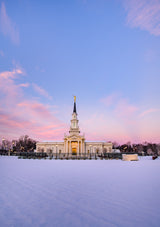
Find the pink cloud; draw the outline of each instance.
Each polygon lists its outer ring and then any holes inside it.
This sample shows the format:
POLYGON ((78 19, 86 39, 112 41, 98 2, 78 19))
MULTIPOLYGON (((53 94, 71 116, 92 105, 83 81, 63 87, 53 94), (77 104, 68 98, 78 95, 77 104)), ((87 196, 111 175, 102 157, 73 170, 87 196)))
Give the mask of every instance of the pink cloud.
POLYGON ((143 112, 138 116, 143 117, 144 117, 144 116, 149 114, 152 113, 159 111, 160 111, 160 109, 156 109, 152 108, 150 109, 149 109, 143 112))
POLYGON ((29 87, 29 83, 22 83, 24 84, 19 84, 20 87, 27 87, 25 88, 29 87))
POLYGON ((23 74, 23 71, 20 69, 15 69, 12 71, 7 71, 0 73, 0 77, 5 79, 14 78, 16 78, 14 77, 18 74, 23 74))
POLYGON ((19 42, 19 33, 16 26, 11 20, 7 14, 6 9, 4 2, 1 3, 0 16, 0 29, 2 33, 6 36, 7 36, 11 39, 13 43, 18 44, 19 42))
POLYGON ((147 31, 156 36, 159 36, 160 34, 160 1, 158 0, 140 0, 142 1, 136 0, 122 0, 123 3, 126 11, 127 13, 127 24, 132 27, 136 27, 141 29, 147 31))
POLYGON ((22 91, 19 86, 15 84, 14 79, 20 75, 24 73, 23 72, 21 69, 14 69, 13 71, 9 71, 1 72, 0 75, 0 89, 1 91, 0 96, 1 100, 0 104, 3 105, 1 104, 5 105, 2 107, 7 109, 10 108, 10 105, 14 105, 15 100, 18 100, 22 95, 22 91))
POLYGON ((41 124, 37 121, 33 121, 29 118, 25 120, 24 118, 20 119, 20 116, 14 116, 14 117, 10 114, 7 113, 3 114, 0 113, 0 124, 1 128, 0 137, 11 138, 11 139, 19 137, 21 135, 27 134, 38 140, 53 139, 51 140, 56 139, 63 138, 64 128, 63 124, 61 127, 57 124, 53 125, 52 124, 49 128, 48 125, 39 125, 41 124))
POLYGON ((1 130, 0 133, 0 137, 11 138, 19 137, 21 135, 27 134, 32 137, 39 140, 52 139, 62 139, 63 135, 66 130, 66 125, 58 119, 51 110, 51 107, 33 99, 35 98, 28 99, 30 98, 25 98, 25 95, 23 89, 29 85, 27 83, 23 84, 16 84, 15 80, 19 75, 23 73, 21 69, 16 69, 12 71, 0 72, 0 87, 1 91, 0 96, 0 126, 1 130))
POLYGON ((127 110, 127 117, 124 117, 126 113, 121 116, 121 115, 114 114, 114 110, 109 113, 108 111, 105 113, 100 110, 93 114, 93 113, 86 117, 86 120, 82 121, 81 125, 83 126, 80 128, 85 134, 86 139, 90 141, 116 141, 121 144, 130 141, 133 143, 148 141, 153 142, 159 143, 160 142, 159 138, 160 132, 160 118, 156 117, 152 119, 150 119, 144 118, 140 119, 137 114, 137 107, 135 111, 135 109, 129 108, 129 115, 127 110))
POLYGON ((129 130, 126 130, 126 126, 124 123, 122 124, 118 122, 117 118, 114 118, 113 121, 108 116, 104 116, 102 119, 102 115, 98 116, 100 114, 97 114, 97 116, 94 120, 87 123, 87 127, 83 126, 83 128, 82 128, 85 132, 85 136, 87 141, 107 141, 105 142, 112 141, 116 141, 120 143, 123 143, 129 141, 133 141, 134 139, 135 138, 131 135, 130 134, 129 130))
MULTIPOLYGON (((26 134, 38 140, 63 140, 63 134, 68 132, 69 128, 66 124, 61 121, 56 117, 55 112, 52 106, 44 104, 33 97, 27 99, 24 92, 25 90, 23 85, 14 83, 16 78, 21 76, 23 71, 19 69, 16 69, 12 71, 1 72, 0 75, 0 129, 0 138, 16 138, 22 135, 26 134)), ((106 103, 112 105, 112 110, 108 111, 108 107, 105 112, 99 110, 94 111, 83 119, 80 116, 80 128, 86 135, 86 140, 101 140, 105 141, 114 140, 120 142, 132 141, 144 139, 144 140, 148 140, 148 138, 156 140, 158 138, 159 132, 158 119, 152 119, 155 121, 151 123, 145 118, 138 118, 137 112, 140 112, 138 107, 130 103, 127 99, 116 96, 112 102, 106 103)), ((153 111, 153 109, 143 114, 144 115, 153 111)))
POLYGON ((50 107, 43 104, 39 102, 35 101, 28 100, 24 100, 23 102, 17 104, 18 108, 21 108, 24 113, 28 112, 33 119, 37 118, 38 119, 42 119, 46 122, 47 122, 51 121, 49 122, 55 121, 55 120, 54 116, 50 110, 50 107))
POLYGON ((85 129, 88 137, 96 139, 97 134, 103 141, 105 137, 108 140, 114 140, 120 143, 127 142, 127 141, 138 142, 148 141, 155 142, 159 142, 160 128, 160 118, 158 114, 155 114, 154 117, 151 117, 153 113, 158 113, 159 109, 153 108, 143 111, 143 107, 136 105, 132 103, 126 98, 111 95, 106 98, 101 100, 104 105, 108 107, 108 106, 112 106, 112 108, 108 108, 98 111, 96 115, 95 114, 88 117, 89 120, 86 123, 89 129, 85 129))
POLYGON ((100 100, 104 105, 108 107, 111 106, 113 107, 113 110, 116 115, 120 117, 126 117, 124 118, 132 116, 138 109, 138 107, 134 105, 129 103, 129 102, 126 98, 120 97, 121 96, 115 93, 110 95, 109 95, 106 97, 100 100))
POLYGON ((115 111, 116 115, 122 117, 126 117, 124 118, 132 116, 138 109, 136 106, 128 103, 127 99, 121 99, 118 103, 115 109, 115 111))
POLYGON ((52 98, 48 93, 48 92, 36 84, 32 84, 35 91, 39 93, 37 94, 39 94, 51 100, 52 100, 52 98))

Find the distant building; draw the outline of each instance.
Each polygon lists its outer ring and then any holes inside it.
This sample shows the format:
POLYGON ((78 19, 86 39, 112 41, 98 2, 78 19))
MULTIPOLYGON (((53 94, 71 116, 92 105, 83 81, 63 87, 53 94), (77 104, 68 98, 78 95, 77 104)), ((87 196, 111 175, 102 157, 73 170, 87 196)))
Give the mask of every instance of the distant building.
POLYGON ((100 154, 103 152, 112 152, 112 143, 102 142, 86 142, 85 140, 85 136, 80 134, 80 129, 79 129, 76 106, 76 98, 74 95, 74 103, 72 116, 70 128, 69 133, 68 135, 64 134, 64 141, 62 142, 37 142, 36 147, 36 152, 45 152, 49 154, 62 154, 60 153, 69 154, 75 154, 79 155, 86 154, 96 154, 94 153, 100 154))

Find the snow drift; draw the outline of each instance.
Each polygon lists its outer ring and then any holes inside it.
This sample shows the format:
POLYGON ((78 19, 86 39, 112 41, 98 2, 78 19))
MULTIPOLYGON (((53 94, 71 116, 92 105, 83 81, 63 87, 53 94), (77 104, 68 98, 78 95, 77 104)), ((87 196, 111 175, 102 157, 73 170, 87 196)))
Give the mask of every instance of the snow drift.
POLYGON ((160 159, 152 160, 151 157, 142 158, 137 162, 124 162, 120 160, 35 160, 23 160, 16 157, 0 157, 0 158, 0 225, 4 227, 10 226, 15 227, 36 227, 43 226, 47 227, 60 226, 85 226, 126 227, 151 227, 149 226, 159 227, 160 219, 159 211, 160 207, 159 188, 160 190, 160 159))

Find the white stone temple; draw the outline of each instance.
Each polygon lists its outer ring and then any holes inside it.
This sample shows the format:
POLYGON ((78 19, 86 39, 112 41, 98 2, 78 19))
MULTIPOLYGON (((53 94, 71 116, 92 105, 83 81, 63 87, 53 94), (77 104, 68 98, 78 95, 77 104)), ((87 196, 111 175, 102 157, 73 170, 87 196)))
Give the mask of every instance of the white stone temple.
POLYGON ((64 134, 64 141, 62 142, 37 142, 36 147, 36 152, 45 152, 48 154, 63 154, 74 155, 93 154, 102 154, 104 151, 109 153, 112 152, 112 143, 102 142, 89 142, 85 141, 85 136, 80 134, 80 131, 78 123, 79 122, 77 117, 76 102, 76 98, 74 95, 74 103, 72 116, 70 128, 69 133, 68 135, 64 134))

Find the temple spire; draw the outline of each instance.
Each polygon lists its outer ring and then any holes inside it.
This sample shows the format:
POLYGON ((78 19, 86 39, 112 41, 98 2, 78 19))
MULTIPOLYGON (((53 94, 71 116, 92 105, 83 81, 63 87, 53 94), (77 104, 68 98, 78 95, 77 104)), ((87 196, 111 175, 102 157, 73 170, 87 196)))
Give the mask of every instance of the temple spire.
POLYGON ((76 113, 77 115, 76 108, 76 96, 74 96, 74 102, 73 113, 76 113))
POLYGON ((79 135, 80 132, 79 129, 77 116, 76 105, 76 96, 74 96, 74 103, 72 117, 71 121, 70 132, 69 130, 70 135, 79 135))

